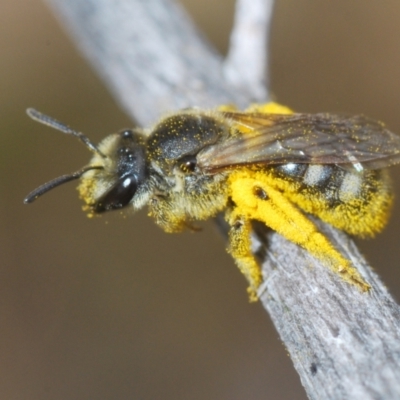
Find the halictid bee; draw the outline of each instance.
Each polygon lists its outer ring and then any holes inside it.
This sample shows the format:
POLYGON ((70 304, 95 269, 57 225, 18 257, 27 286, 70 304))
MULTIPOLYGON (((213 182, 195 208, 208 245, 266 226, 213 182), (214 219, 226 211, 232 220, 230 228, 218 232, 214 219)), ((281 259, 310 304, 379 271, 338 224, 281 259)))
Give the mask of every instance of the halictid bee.
POLYGON ((149 129, 128 129, 108 136, 98 145, 93 144, 87 137, 52 118, 31 109, 27 111, 30 118, 79 138, 94 154, 89 164, 76 172, 59 177, 39 187, 26 197, 25 203, 30 203, 51 189, 71 180, 80 179, 78 190, 84 203, 84 210, 91 216, 126 207, 137 210, 147 205, 154 220, 165 232, 178 232, 191 227, 192 221, 209 219, 224 210, 229 227, 229 251, 249 283, 250 300, 257 300, 257 290, 262 280, 260 268, 251 251, 252 220, 259 221, 305 249, 348 282, 366 291, 370 288, 357 271, 319 230, 306 214, 311 214, 349 234, 366 237, 381 231, 387 222, 393 198, 388 173, 384 168, 400 162, 400 138, 385 128, 384 124, 359 116, 348 117, 324 113, 316 114, 300 114, 275 103, 252 106, 242 113, 229 106, 211 110, 186 109, 166 116, 149 129))

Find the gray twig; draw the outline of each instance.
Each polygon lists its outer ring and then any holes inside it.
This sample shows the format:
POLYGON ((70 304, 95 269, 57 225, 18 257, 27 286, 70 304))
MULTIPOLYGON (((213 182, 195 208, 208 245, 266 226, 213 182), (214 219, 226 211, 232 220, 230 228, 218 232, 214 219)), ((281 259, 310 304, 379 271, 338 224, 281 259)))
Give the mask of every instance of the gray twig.
MULTIPOLYGON (((221 103, 235 103, 239 106, 246 106, 249 102, 266 100, 267 94, 263 73, 266 67, 266 40, 272 7, 271 0, 239 0, 229 55, 224 64, 221 57, 201 36, 182 9, 171 0, 121 0, 117 2, 109 0, 49 0, 59 17, 126 111, 140 123, 147 124, 164 111, 195 105, 209 108, 221 103)), ((260 291, 261 300, 268 311, 292 359, 310 399, 400 399, 400 315, 399 308, 348 237, 328 226, 317 222, 321 229, 356 266, 372 288, 370 293, 364 294, 334 276, 307 253, 275 233, 267 233, 263 227, 261 233, 254 236, 254 249, 263 259, 263 270, 265 281, 260 291)))
POLYGON ((237 89, 247 94, 249 98, 259 102, 264 101, 268 96, 268 86, 266 83, 268 65, 267 64, 269 30, 273 7, 273 0, 237 0, 235 18, 234 24, 230 39, 230 46, 228 54, 224 64, 225 79, 233 85, 237 89))

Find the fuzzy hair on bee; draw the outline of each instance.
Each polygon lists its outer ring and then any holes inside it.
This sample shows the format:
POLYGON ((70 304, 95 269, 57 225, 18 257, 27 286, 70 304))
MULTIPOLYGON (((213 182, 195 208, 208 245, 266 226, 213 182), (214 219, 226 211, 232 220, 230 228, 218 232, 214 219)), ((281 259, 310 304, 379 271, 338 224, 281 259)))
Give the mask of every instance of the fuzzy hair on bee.
POLYGON ((400 138, 386 129, 385 125, 362 116, 343 116, 326 113, 316 114, 293 113, 289 108, 276 103, 254 104, 242 112, 226 105, 214 110, 185 109, 166 116, 149 129, 128 129, 108 136, 96 146, 85 136, 60 122, 33 109, 27 109, 28 115, 35 120, 78 138, 93 154, 89 164, 76 172, 59 177, 37 188, 26 197, 25 203, 30 203, 51 189, 71 180, 80 179, 78 190, 84 204, 83 208, 90 217, 109 211, 127 208, 138 210, 147 205, 150 217, 166 232, 177 232, 193 227, 193 222, 211 218, 223 211, 230 228, 228 250, 249 283, 248 291, 251 301, 258 300, 257 291, 262 281, 261 270, 251 250, 252 222, 259 221, 306 250, 343 279, 366 292, 371 287, 353 266, 318 229, 308 215, 312 215, 350 234, 365 237, 372 236, 382 230, 387 223, 393 198, 387 167, 400 163, 400 138))

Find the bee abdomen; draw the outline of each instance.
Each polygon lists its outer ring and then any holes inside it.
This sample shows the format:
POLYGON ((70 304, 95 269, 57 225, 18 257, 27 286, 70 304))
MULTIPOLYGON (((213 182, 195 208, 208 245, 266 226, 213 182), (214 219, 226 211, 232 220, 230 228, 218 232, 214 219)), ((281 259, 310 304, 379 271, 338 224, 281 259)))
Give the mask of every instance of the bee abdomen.
POLYGON ((371 171, 363 171, 359 172, 355 170, 346 170, 336 165, 310 164, 296 164, 290 163, 275 167, 281 177, 285 177, 293 180, 297 183, 296 187, 296 191, 301 192, 310 192, 314 196, 320 197, 321 196, 327 200, 331 206, 348 201, 353 198, 361 196, 363 191, 371 189, 363 187, 366 176, 371 174, 371 171))
POLYGON ((279 178, 277 186, 284 190, 290 200, 305 211, 315 215, 336 227, 354 235, 370 236, 380 231, 385 226, 388 219, 393 197, 389 177, 387 170, 366 170, 360 171, 344 169, 336 165, 308 164, 285 164, 272 168, 279 178))
POLYGON ((290 178, 308 187, 314 187, 319 189, 323 189, 331 183, 332 179, 335 179, 335 169, 338 169, 334 165, 312 164, 304 164, 288 163, 274 167, 275 170, 280 176, 290 178))
POLYGON ((330 207, 334 207, 342 203, 345 203, 357 198, 365 198, 373 185, 364 185, 365 181, 370 180, 371 171, 365 171, 347 170, 335 165, 323 165, 318 164, 314 165, 308 165, 302 180, 300 190, 309 191, 318 197, 323 197, 330 207))

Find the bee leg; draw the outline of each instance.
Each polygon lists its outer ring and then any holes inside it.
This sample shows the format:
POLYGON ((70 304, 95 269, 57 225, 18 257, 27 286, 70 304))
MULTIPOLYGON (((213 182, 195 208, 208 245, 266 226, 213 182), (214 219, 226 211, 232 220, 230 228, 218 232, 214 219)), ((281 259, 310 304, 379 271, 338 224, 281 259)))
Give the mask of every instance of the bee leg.
POLYGON ((186 228, 188 224, 184 215, 179 212, 173 206, 174 203, 167 198, 159 196, 155 196, 149 200, 149 211, 148 215, 154 219, 157 225, 161 227, 165 232, 170 233, 180 232, 186 228))
POLYGON ((348 260, 343 257, 323 234, 319 232, 317 228, 296 206, 291 203, 283 193, 272 187, 270 179, 264 172, 245 170, 232 173, 229 180, 231 198, 237 209, 245 218, 259 220, 289 240, 299 245, 321 260, 334 272, 341 276, 344 280, 357 286, 363 291, 367 291, 370 287, 348 260))
POLYGON ((260 267, 254 257, 251 250, 251 239, 250 237, 252 229, 250 220, 239 214, 236 209, 227 212, 226 219, 231 228, 229 232, 229 246, 228 251, 232 256, 234 258, 239 269, 245 276, 249 283, 248 291, 251 302, 258 301, 257 290, 262 281, 262 276, 260 267))

